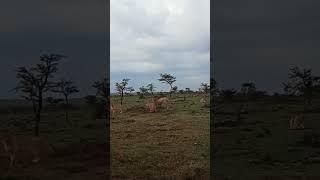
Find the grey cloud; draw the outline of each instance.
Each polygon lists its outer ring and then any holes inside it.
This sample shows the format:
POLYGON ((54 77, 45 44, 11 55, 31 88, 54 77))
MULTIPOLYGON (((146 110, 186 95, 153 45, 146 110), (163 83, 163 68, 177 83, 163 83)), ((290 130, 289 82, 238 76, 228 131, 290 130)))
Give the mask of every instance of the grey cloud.
POLYGON ((280 84, 287 79, 288 69, 290 65, 297 65, 313 67, 316 74, 320 73, 318 59, 320 54, 319 49, 320 36, 318 32, 320 28, 319 22, 320 14, 318 10, 320 3, 312 0, 302 1, 295 0, 291 1, 286 0, 284 1, 249 0, 245 1, 227 0, 225 1, 215 1, 212 21, 214 28, 214 44, 215 44, 212 75, 219 81, 222 87, 238 87, 243 81, 255 81, 260 88, 267 89, 271 91, 280 90, 280 84))
POLYGON ((0 31, 3 32, 65 32, 67 31, 72 32, 106 32, 107 16, 107 1, 101 0, 65 0, 67 1, 59 0, 30 0, 26 1, 12 0, 6 0, 1 2, 0 11, 0 21, 2 22, 0 26, 0 31))
POLYGON ((170 0, 159 1, 153 0, 149 1, 143 0, 133 1, 120 0, 122 1, 113 0, 111 3, 111 76, 112 80, 116 79, 120 80, 129 74, 139 79, 134 81, 147 83, 152 80, 146 80, 143 76, 153 77, 165 72, 176 75, 178 80, 177 82, 181 87, 190 86, 194 89, 198 87, 202 81, 209 81, 209 52, 210 44, 209 40, 210 36, 209 21, 209 0, 194 1, 186 0, 168 1, 170 0), (194 79, 194 82, 184 80, 187 76, 194 79))

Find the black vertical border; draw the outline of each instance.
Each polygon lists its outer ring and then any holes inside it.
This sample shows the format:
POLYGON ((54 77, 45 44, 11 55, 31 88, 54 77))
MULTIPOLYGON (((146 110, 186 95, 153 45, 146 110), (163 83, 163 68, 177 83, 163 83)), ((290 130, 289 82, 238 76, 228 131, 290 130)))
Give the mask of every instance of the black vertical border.
MULTIPOLYGON (((214 12, 214 0, 211 0, 210 3, 210 45, 210 88, 212 88, 213 70, 214 48, 215 46, 214 39, 214 20, 213 16, 214 12)), ((214 167, 213 156, 214 155, 213 151, 214 147, 213 136, 213 131, 214 125, 213 127, 214 117, 214 106, 212 90, 210 90, 210 132, 210 179, 214 179, 213 176, 213 171, 214 167)))
POLYGON ((107 146, 106 159, 107 159, 106 163, 107 180, 111 179, 111 155, 110 136, 110 107, 109 109, 110 105, 110 0, 106 0, 106 41, 107 39, 106 46, 106 75, 107 83, 106 88, 107 86, 107 91, 108 97, 106 103, 106 130, 107 146))

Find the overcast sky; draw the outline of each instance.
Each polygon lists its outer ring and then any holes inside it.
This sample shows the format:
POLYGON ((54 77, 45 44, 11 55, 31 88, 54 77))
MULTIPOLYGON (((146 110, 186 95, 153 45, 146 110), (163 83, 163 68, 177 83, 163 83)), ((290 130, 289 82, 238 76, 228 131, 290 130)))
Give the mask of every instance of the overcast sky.
POLYGON ((110 21, 111 31, 111 42, 110 46, 111 50, 111 90, 115 89, 114 84, 125 78, 131 79, 129 85, 138 90, 139 87, 152 83, 160 90, 167 91, 169 87, 162 84, 157 80, 160 73, 169 73, 176 76, 177 80, 176 84, 179 89, 189 88, 196 89, 200 87, 201 82, 209 82, 210 70, 209 64, 210 52, 210 0, 129 0, 111 0, 111 17, 110 21))
MULTIPOLYGON (((313 68, 315 74, 320 75, 320 22, 320 1, 308 0, 215 0, 212 10, 214 31, 214 65, 212 73, 222 88, 239 87, 242 82, 254 80, 259 88, 272 91, 280 89, 281 82, 287 79, 289 65, 298 65, 313 68)), ((209 38, 210 16, 209 0, 111 0, 111 45, 111 89, 114 89, 114 82, 119 81, 123 78, 131 78, 130 84, 136 88, 151 82, 156 85, 158 90, 168 90, 167 86, 161 85, 158 81, 159 73, 171 73, 177 77, 177 87, 182 88, 198 88, 201 82, 209 81, 209 38)), ((13 96, 7 91, 16 85, 14 68, 18 66, 29 65, 39 60, 39 51, 48 49, 54 52, 60 52, 70 57, 60 66, 60 76, 68 77, 73 80, 81 87, 82 95, 92 92, 91 86, 92 82, 105 75, 107 44, 107 9, 105 0, 30 0, 26 1, 16 0, 1 0, 0 5, 0 79, 1 83, 0 98, 13 96)))
POLYGON ((215 52, 215 56, 213 60, 213 75, 224 89, 232 87, 237 88, 245 81, 252 81, 256 82, 258 88, 271 91, 281 90, 280 86, 283 81, 287 80, 289 66, 296 65, 303 67, 311 67, 316 75, 320 75, 320 10, 320 1, 308 0, 238 0, 215 0, 214 8, 212 9, 214 26, 215 52))
POLYGON ((17 82, 14 71, 17 66, 30 66, 39 61, 39 55, 42 50, 49 50, 54 53, 60 53, 68 56, 59 67, 59 75, 56 77, 63 77, 74 81, 81 91, 81 96, 93 93, 93 89, 90 87, 94 81, 98 80, 106 74, 106 69, 107 60, 106 55, 108 30, 107 29, 107 4, 105 0, 70 0, 66 1, 60 0, 30 0, 26 1, 16 0, 2 0, 0 3, 0 50, 0 79, 1 83, 0 94, 0 98, 11 98, 16 96, 12 93, 8 93, 8 90, 16 86, 17 82))

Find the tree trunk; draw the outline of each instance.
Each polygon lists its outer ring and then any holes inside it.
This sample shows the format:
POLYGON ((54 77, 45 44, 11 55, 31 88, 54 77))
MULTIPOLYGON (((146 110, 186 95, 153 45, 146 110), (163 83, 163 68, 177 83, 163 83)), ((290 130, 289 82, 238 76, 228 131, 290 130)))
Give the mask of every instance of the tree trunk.
POLYGON ((121 107, 123 103, 123 90, 121 93, 121 107))
POLYGON ((36 104, 35 100, 32 98, 33 111, 35 115, 37 113, 36 104))
POLYGON ((65 95, 65 103, 66 101, 65 108, 65 114, 66 122, 67 122, 72 126, 73 126, 73 122, 70 120, 69 119, 69 102, 68 97, 69 96, 65 95))
POLYGON ((39 135, 39 131, 40 117, 40 111, 38 111, 36 115, 35 124, 35 136, 38 137, 39 135))
POLYGON ((35 132, 35 136, 38 137, 39 135, 40 126, 39 128, 40 125, 41 118, 42 104, 42 94, 40 90, 39 89, 40 94, 39 92, 38 107, 38 108, 36 116, 35 132))

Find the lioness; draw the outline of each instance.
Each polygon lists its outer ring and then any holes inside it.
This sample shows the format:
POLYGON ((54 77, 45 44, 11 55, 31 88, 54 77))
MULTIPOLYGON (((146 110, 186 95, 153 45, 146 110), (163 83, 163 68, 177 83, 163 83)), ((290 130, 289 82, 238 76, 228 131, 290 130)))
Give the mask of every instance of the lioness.
POLYGON ((167 97, 163 97, 156 100, 156 105, 159 107, 166 107, 168 110, 169 99, 167 97))
POLYGON ((31 162, 35 163, 39 162, 41 158, 47 157, 54 153, 54 147, 43 139, 38 137, 19 136, 9 133, 2 133, 4 134, 0 134, 0 156, 4 157, 9 159, 9 165, 10 169, 15 164, 16 160, 31 160, 31 162))
POLYGON ((289 129, 295 130, 296 129, 304 129, 304 115, 302 113, 298 113, 300 114, 297 114, 293 116, 292 115, 289 121, 289 129))
POLYGON ((156 112, 157 107, 156 109, 156 103, 154 102, 150 102, 146 104, 146 108, 150 113, 155 112, 156 112))
POLYGON ((200 101, 202 103, 206 103, 207 102, 205 98, 201 98, 200 101))
POLYGON ((113 104, 111 104, 111 111, 113 114, 118 112, 121 113, 122 113, 122 106, 121 105, 117 106, 113 104))

